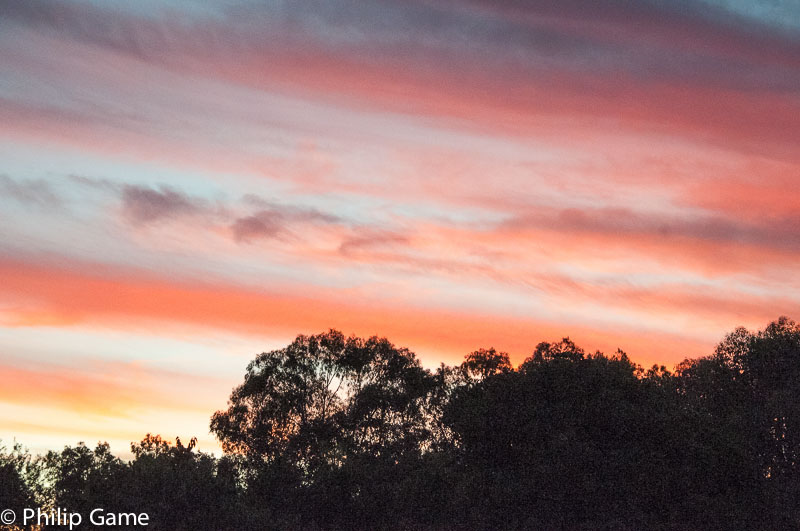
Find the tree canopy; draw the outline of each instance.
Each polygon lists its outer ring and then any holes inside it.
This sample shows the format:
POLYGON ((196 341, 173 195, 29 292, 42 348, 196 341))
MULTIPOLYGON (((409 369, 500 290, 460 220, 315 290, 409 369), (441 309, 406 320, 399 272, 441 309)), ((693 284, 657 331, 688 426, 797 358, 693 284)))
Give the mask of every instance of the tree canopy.
POLYGON ((443 529, 662 529, 800 529, 800 326, 782 317, 761 331, 733 330, 708 357, 685 360, 672 371, 658 365, 644 370, 624 354, 587 353, 568 338, 554 343, 539 343, 516 368, 507 354, 488 347, 472 351, 458 367, 423 368, 415 354, 382 338, 347 337, 337 331, 298 337, 284 348, 260 354, 248 365, 243 382, 233 390, 227 407, 213 414, 210 426, 226 453, 222 458, 196 451, 194 440, 169 442, 151 434, 131 446, 132 460, 121 461, 102 443, 92 449, 82 444, 35 458, 18 446, 0 449, 0 506, 15 509, 35 504, 84 512, 92 508, 151 514, 151 529, 443 529))

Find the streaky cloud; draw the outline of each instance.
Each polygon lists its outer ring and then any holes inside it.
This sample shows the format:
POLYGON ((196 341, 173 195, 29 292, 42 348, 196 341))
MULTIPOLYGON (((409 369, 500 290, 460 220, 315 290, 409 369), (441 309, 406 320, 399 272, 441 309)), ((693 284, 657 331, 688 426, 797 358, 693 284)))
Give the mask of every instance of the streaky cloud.
POLYGON ((267 201, 252 194, 248 194, 242 199, 248 203, 262 207, 254 214, 236 218, 230 227, 234 241, 241 243, 251 243, 256 240, 292 234, 292 229, 306 224, 320 224, 324 225, 338 224, 343 221, 340 217, 311 208, 283 204, 267 201))
POLYGON ((36 205, 46 207, 59 207, 62 203, 62 199, 49 182, 40 179, 34 180, 27 179, 21 180, 15 180, 6 175, 0 174, 0 197, 9 197, 23 204, 30 205, 36 205))
POLYGON ((125 185, 122 189, 121 197, 123 213, 126 219, 134 225, 144 225, 176 217, 196 214, 208 209, 204 201, 191 197, 168 186, 162 185, 157 189, 150 188, 133 185, 125 185))

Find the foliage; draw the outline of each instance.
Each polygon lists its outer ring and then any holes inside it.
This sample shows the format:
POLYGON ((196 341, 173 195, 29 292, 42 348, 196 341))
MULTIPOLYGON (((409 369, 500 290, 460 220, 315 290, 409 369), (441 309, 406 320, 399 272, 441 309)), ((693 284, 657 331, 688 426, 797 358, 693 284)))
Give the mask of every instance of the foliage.
POLYGON ((151 514, 151 529, 332 529, 557 529, 580 530, 800 529, 800 326, 783 317, 761 331, 733 330, 709 357, 683 361, 673 372, 657 365, 645 371, 620 351, 611 356, 587 353, 567 338, 555 343, 542 343, 515 369, 507 354, 493 349, 476 349, 457 367, 423 368, 414 354, 383 339, 347 337, 336 331, 298 338, 285 348, 259 355, 248 367, 243 384, 234 389, 227 408, 214 414, 210 425, 227 454, 218 458, 195 450, 195 441, 170 443, 151 434, 131 446, 133 458, 125 462, 113 456, 104 442, 92 450, 82 443, 35 459, 19 447, 0 451, 0 503, 11 508, 36 504, 82 512, 94 508, 151 514))
POLYGON ((346 338, 339 332, 331 331, 325 334, 299 337, 286 348, 259 355, 248 367, 244 383, 232 392, 228 410, 216 412, 210 426, 227 452, 261 458, 269 462, 288 460, 308 477, 325 466, 339 466, 356 455, 395 458, 409 452, 416 452, 431 436, 430 409, 438 378, 421 367, 414 354, 406 349, 397 348, 384 338, 346 338))
POLYGON ((9 452, 4 446, 0 445, 0 510, 10 509, 17 514, 21 514, 24 508, 33 506, 36 502, 36 483, 35 479, 36 471, 31 455, 16 442, 9 452))

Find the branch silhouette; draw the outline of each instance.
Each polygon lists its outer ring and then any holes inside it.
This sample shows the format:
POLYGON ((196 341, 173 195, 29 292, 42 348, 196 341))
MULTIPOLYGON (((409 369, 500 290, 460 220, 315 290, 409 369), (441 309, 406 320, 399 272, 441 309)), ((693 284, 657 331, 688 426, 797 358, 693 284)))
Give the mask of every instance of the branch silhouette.
POLYGON ((186 530, 209 529, 389 529, 662 529, 800 529, 800 326, 783 316, 759 332, 735 329, 706 357, 685 360, 672 371, 658 365, 644 370, 621 351, 611 355, 588 353, 567 338, 555 343, 539 343, 518 367, 512 366, 508 354, 484 347, 468 354, 460 365, 425 369, 414 353, 383 338, 348 337, 337 331, 298 337, 287 347, 258 355, 248 366, 243 382, 233 390, 227 406, 212 415, 210 427, 225 452, 220 458, 197 450, 194 438, 186 445, 149 434, 130 446, 134 458, 124 461, 112 455, 106 442, 91 449, 83 443, 34 457, 18 445, 0 448, 0 506, 20 512, 26 507, 61 508, 86 514, 98 506, 110 512, 148 512, 152 529, 186 530))

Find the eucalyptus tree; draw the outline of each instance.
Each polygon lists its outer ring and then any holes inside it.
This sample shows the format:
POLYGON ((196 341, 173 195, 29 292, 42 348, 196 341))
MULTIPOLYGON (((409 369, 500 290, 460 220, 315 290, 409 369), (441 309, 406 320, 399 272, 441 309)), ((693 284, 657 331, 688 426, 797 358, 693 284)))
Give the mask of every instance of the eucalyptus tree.
POLYGON ((443 379, 422 367, 414 354, 407 349, 396 347, 385 338, 368 338, 346 337, 340 332, 332 330, 322 334, 298 337, 287 347, 258 355, 248 366, 243 383, 233 390, 227 409, 215 413, 211 421, 211 429, 221 442, 226 452, 259 458, 269 462, 287 459, 305 474, 312 474, 322 465, 341 465, 358 454, 396 458, 406 453, 419 452, 430 439, 432 398, 443 379))

